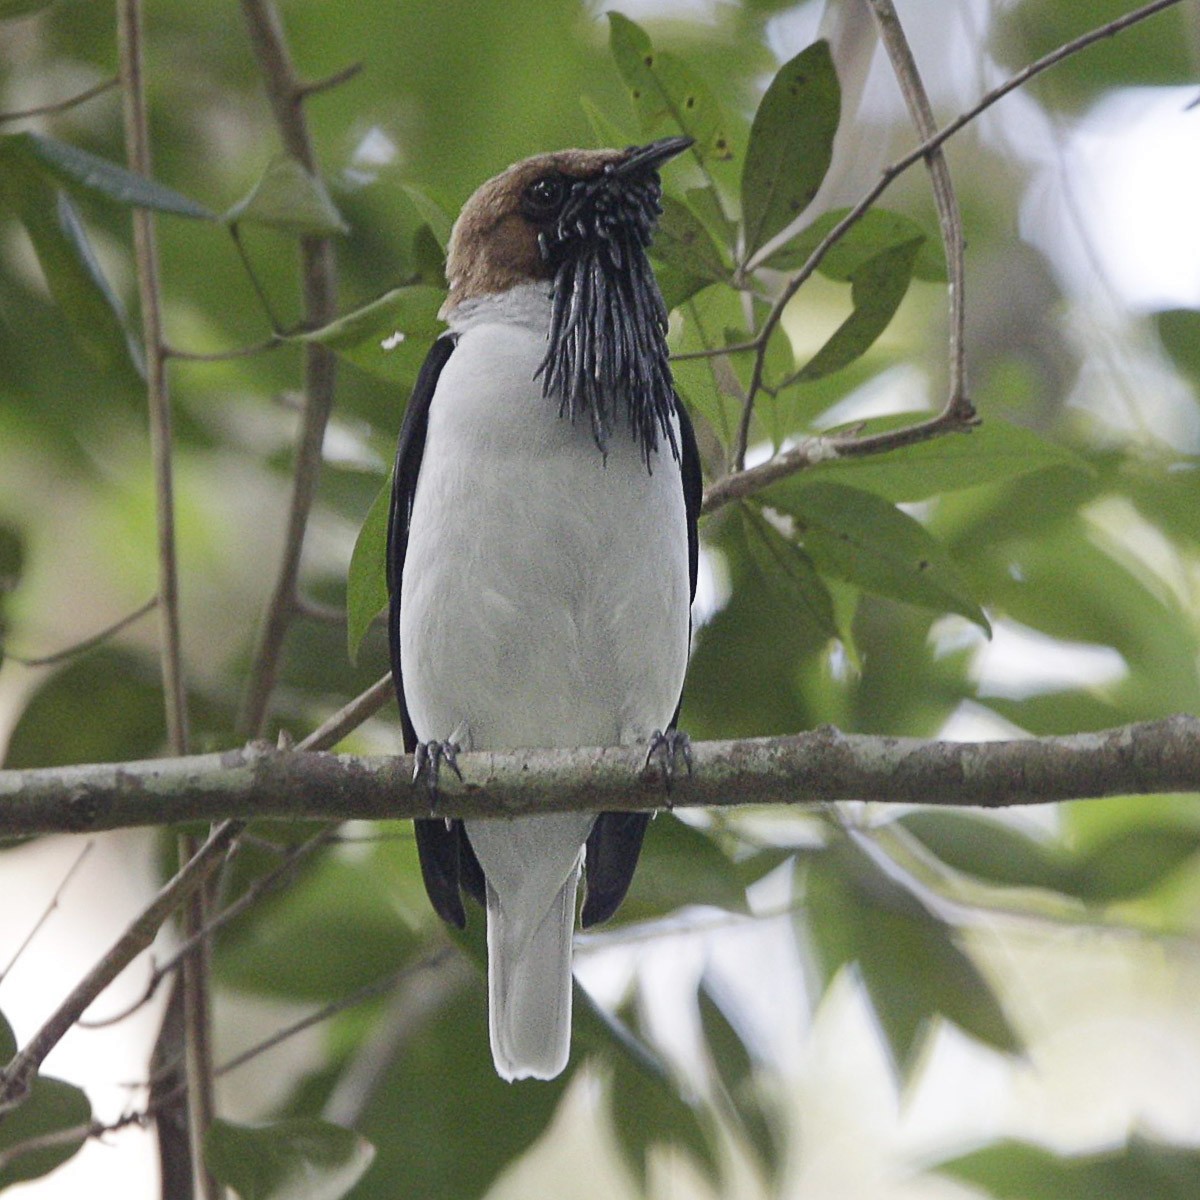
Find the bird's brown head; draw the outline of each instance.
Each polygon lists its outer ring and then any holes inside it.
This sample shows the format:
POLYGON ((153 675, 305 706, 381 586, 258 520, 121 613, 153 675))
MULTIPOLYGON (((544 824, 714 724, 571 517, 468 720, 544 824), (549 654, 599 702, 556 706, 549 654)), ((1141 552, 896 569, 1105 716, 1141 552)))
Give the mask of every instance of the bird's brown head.
POLYGON ((677 458, 679 452, 672 424, 675 401, 666 345, 667 313, 645 253, 662 207, 658 167, 691 145, 691 138, 676 137, 622 150, 566 150, 523 160, 481 186, 466 203, 451 235, 447 264, 450 292, 442 313, 449 318, 461 304, 544 280, 552 303, 546 355, 538 370, 544 395, 557 401, 561 416, 587 415, 597 445, 605 452, 615 421, 623 414, 649 466, 662 435, 677 458))
POLYGON ((518 284, 553 279, 565 248, 588 233, 595 219, 613 211, 614 201, 647 198, 652 207, 645 231, 646 241, 658 211, 659 183, 656 168, 691 144, 688 138, 672 138, 629 149, 567 149, 522 160, 480 186, 465 204, 450 237, 446 269, 450 290, 445 312, 468 299, 504 291, 518 284))

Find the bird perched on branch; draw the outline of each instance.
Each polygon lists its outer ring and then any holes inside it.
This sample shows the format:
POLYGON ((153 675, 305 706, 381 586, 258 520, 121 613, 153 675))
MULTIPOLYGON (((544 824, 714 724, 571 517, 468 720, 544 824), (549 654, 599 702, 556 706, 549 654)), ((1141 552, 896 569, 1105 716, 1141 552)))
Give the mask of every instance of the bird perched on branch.
MULTIPOLYGON (((435 788, 439 763, 454 765, 457 751, 646 744, 673 759, 678 743, 674 730, 687 661, 696 575, 700 469, 692 427, 673 389, 666 346, 667 313, 645 254, 660 210, 659 166, 688 147, 688 138, 671 138, 624 150, 566 150, 523 160, 479 187, 454 225, 446 264, 450 292, 441 313, 449 328, 428 353, 404 417, 395 468, 388 545, 391 655, 406 747, 435 788)), ((415 823, 425 887, 438 914, 457 927, 465 925, 463 890, 487 907, 490 1043, 497 1071, 506 1079, 557 1076, 568 1059, 571 1016, 571 947, 581 867, 587 871, 583 926, 611 917, 628 889, 647 824, 644 814, 600 813, 460 821, 432 817, 415 823)))

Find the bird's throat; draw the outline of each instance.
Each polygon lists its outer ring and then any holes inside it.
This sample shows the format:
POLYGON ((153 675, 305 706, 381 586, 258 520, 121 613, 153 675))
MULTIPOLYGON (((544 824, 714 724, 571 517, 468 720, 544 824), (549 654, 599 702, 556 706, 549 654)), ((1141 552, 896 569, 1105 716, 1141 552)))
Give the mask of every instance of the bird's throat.
POLYGON ((589 420, 596 445, 605 453, 614 430, 625 423, 638 445, 649 470, 662 437, 676 460, 680 455, 672 420, 675 402, 667 348, 667 312, 643 246, 648 234, 623 222, 617 222, 582 240, 559 262, 554 279, 551 322, 547 352, 538 370, 545 396, 559 404, 560 417, 589 420))

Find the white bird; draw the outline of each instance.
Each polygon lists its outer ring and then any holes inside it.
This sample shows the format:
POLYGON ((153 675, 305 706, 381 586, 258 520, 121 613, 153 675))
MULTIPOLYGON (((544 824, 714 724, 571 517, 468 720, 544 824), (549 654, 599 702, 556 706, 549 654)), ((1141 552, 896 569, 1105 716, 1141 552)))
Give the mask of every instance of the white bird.
MULTIPOLYGON (((666 347, 666 311, 645 254, 660 207, 659 166, 691 144, 684 137, 621 150, 566 150, 521 161, 480 187, 466 203, 452 231, 447 262, 449 294, 441 314, 450 329, 433 345, 410 399, 399 438, 388 541, 391 652, 406 746, 436 781, 438 762, 464 750, 662 744, 671 754, 690 641, 690 602, 695 590, 700 469, 692 427, 672 387, 666 347)), ((586 858, 585 927, 610 916, 626 894, 648 820, 644 814, 602 813, 459 821, 432 817, 415 823, 425 885, 437 912, 457 927, 466 924, 460 887, 487 906, 490 1049, 504 1079, 554 1078, 569 1060, 572 991, 571 954, 578 882, 586 858)))

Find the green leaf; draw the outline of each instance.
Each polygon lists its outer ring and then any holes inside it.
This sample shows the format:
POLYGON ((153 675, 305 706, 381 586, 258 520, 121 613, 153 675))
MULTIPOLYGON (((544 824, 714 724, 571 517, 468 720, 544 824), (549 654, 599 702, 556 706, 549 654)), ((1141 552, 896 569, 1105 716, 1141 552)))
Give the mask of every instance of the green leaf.
POLYGON ((436 233, 429 224, 422 224, 413 236, 412 251, 412 260, 414 268, 414 282, 441 289, 445 284, 445 265, 446 257, 443 244, 439 241, 436 233))
POLYGON ((1200 1175, 1200 1151, 1193 1147, 1175 1147, 1135 1136, 1126 1146, 1086 1155, 1058 1155, 1043 1147, 1015 1141, 1002 1141, 936 1165, 935 1170, 986 1190, 994 1200, 1097 1200, 1101 1197, 1143 1200, 1193 1200, 1200 1175))
MULTIPOLYGON (((947 492, 1015 478, 1060 465, 1091 473, 1090 465, 1069 450, 1025 428, 997 418, 989 418, 979 426, 882 453, 828 460, 815 464, 805 477, 827 479, 861 488, 898 503, 918 501, 947 492)), ((860 430, 865 435, 915 425, 928 419, 929 413, 909 413, 869 423, 860 430)))
MULTIPOLYGON (((784 441, 796 431, 792 416, 792 405, 773 393, 792 381, 796 364, 792 343, 782 325, 776 325, 769 336, 763 363, 763 383, 768 390, 759 394, 755 403, 750 442, 765 434, 777 452, 782 446, 784 441)), ((749 352, 740 352, 731 356, 728 361, 740 385, 736 392, 740 406, 741 398, 748 394, 754 371, 754 354, 749 352)), ((743 320, 724 329, 725 345, 734 345, 745 341, 748 335, 743 320)), ((756 326, 764 319, 766 306, 759 300, 753 303, 753 321, 756 326)), ((735 302, 741 304, 741 297, 730 290, 735 302)))
POLYGON ((1013 823, 991 815, 949 811, 920 810, 899 818, 899 824, 913 835, 942 862, 957 871, 992 885, 1062 890, 1069 876, 1064 854, 1059 846, 1026 833, 1013 823))
POLYGON ((0 1064, 7 1064, 17 1053, 18 1047, 15 1036, 10 1024, 0 1011, 0 1064))
POLYGON ((163 185, 80 148, 34 132, 25 132, 0 138, 0 163, 20 160, 72 190, 101 197, 129 207, 139 207, 196 219, 214 220, 216 215, 204 206, 163 185))
POLYGON ((153 757, 161 751, 165 737, 161 684, 157 667, 138 654, 110 647, 103 647, 69 662, 44 680, 26 704, 9 741, 3 765, 11 769, 153 757))
MULTIPOLYGON (((938 245, 917 222, 903 214, 882 208, 871 208, 846 230, 824 255, 817 269, 829 278, 844 282, 850 281, 857 270, 884 251, 922 239, 925 247, 938 245)), ((770 255, 763 264, 779 271, 794 271, 803 266, 816 248, 850 211, 844 208, 828 211, 770 255)), ((927 262, 927 251, 922 249, 914 265, 914 276, 931 281, 944 281, 946 277, 944 266, 939 257, 927 262)))
POLYGON ((95 257, 82 224, 68 195, 55 187, 24 155, 0 156, 0 201, 13 209, 21 219, 35 251, 52 296, 72 329, 74 336, 93 364, 104 373, 124 373, 132 380, 145 372, 141 348, 131 333, 123 306, 110 286, 95 257))
POLYGON ((396 288, 361 309, 356 310, 317 330, 296 335, 297 341, 312 341, 327 346, 340 356, 376 376, 411 388, 432 343, 445 327, 437 315, 445 296, 444 290, 426 286, 396 288))
POLYGON ((347 586, 348 653, 351 661, 355 663, 362 640, 374 619, 388 603, 388 594, 386 564, 387 537, 393 477, 389 474, 372 503, 356 540, 349 567, 347 586))
POLYGON ((453 224, 453 217, 440 202, 421 189, 411 184, 402 184, 401 188, 432 233, 439 246, 444 250, 448 243, 453 224))
POLYGON ((668 310, 674 310, 710 284, 723 281, 728 277, 728 271, 716 246, 706 228, 685 205, 669 196, 663 196, 663 212, 650 249, 651 256, 657 263, 656 277, 668 310))
POLYGON ((885 250, 856 268, 850 277, 853 311, 795 377, 796 382, 810 382, 840 370, 865 354, 887 327, 908 290, 917 254, 923 242, 922 237, 885 250))
POLYGON ((213 1121, 204 1142, 204 1161, 219 1183, 234 1190, 242 1200, 341 1200, 359 1180, 372 1162, 375 1151, 371 1143, 357 1133, 318 1119, 296 1118, 259 1126, 240 1125, 220 1119, 213 1121))
POLYGON ((1128 828, 1101 842, 1078 860, 1064 889, 1088 903, 1105 904, 1134 898, 1152 890, 1200 852, 1200 829, 1170 823, 1128 828))
POLYGON ((746 259, 799 216, 815 196, 828 169, 840 116, 840 88, 827 41, 814 43, 781 67, 764 95, 753 120, 743 169, 741 190, 746 259))
MULTIPOLYGON (((672 370, 676 386, 688 403, 689 409, 705 420, 724 447, 732 446, 742 409, 729 384, 730 379, 736 381, 727 362, 712 356, 672 361, 672 370)), ((723 326, 737 304, 737 295, 731 288, 712 286, 691 297, 680 310, 680 320, 672 334, 672 352, 678 354, 709 350, 724 344, 723 326)))
MULTIPOLYGON (((1027 93, 1068 120, 1114 88, 1189 86, 1195 83, 1195 64, 1189 41, 1195 25, 1188 19, 1192 14, 1178 8, 1119 36, 1099 39, 1083 53, 1067 56, 1049 77, 1033 81, 1027 93)), ((996 10, 988 42, 1004 67, 1016 71, 1074 39, 1134 11, 1125 0, 1091 0, 1086 4, 1049 2, 1045 0, 1026 0, 996 10)))
POLYGON ((701 161, 730 159, 732 152, 724 118, 716 100, 705 82, 683 61, 667 51, 656 51, 643 28, 619 13, 609 11, 611 53, 630 93, 644 135, 650 136, 666 125, 693 137, 696 142, 691 152, 701 161))
POLYGON ((617 1057, 609 1089, 614 1130, 625 1162, 644 1187, 647 1179, 650 1155, 655 1147, 684 1147, 700 1164, 708 1166, 712 1161, 712 1152, 695 1109, 681 1099, 676 1088, 673 1103, 665 1106, 662 1095, 664 1089, 658 1086, 644 1073, 633 1067, 627 1059, 617 1057))
POLYGON ((827 639, 838 636, 832 597, 806 552, 783 535, 759 510, 750 505, 741 505, 740 510, 746 525, 746 543, 765 583, 779 590, 794 607, 798 619, 813 627, 827 639))
POLYGON ((1004 1053, 1020 1052, 1021 1043, 986 979, 958 943, 956 930, 942 921, 912 892, 881 870, 866 852, 849 839, 841 839, 825 850, 808 857, 803 918, 826 986, 841 967, 855 963, 886 1038, 896 1068, 904 1078, 911 1073, 935 1016, 941 1015, 978 1040, 1004 1053))
POLYGON ((371 984, 395 971, 416 949, 418 940, 398 909, 397 885, 383 859, 372 856, 352 861, 327 855, 284 893, 276 893, 256 904, 253 915, 230 931, 218 945, 214 967, 220 980, 245 992, 318 1002, 335 998, 371 984), (296 953, 301 946, 321 947, 321 954, 296 953))
POLYGON ((3 520, 0 524, 0 595, 14 587, 20 578, 25 565, 25 547, 24 538, 21 531, 17 526, 3 520))
POLYGON ((875 593, 937 611, 959 612, 990 634, 990 624, 945 549, 920 523, 874 493, 839 484, 794 477, 768 487, 761 495, 762 501, 795 519, 798 538, 821 571, 875 593))
POLYGON ((298 235, 323 235, 346 234, 349 228, 334 204, 322 179, 310 173, 296 160, 288 156, 279 156, 272 160, 249 194, 233 206, 223 218, 228 225, 250 222, 298 235))
MULTIPOLYGON (((9 1159, 7 1152, 32 1139, 89 1124, 92 1118, 90 1103, 85 1093, 77 1086, 39 1074, 34 1080, 28 1096, 20 1106, 6 1114, 0 1125, 0 1191, 18 1183, 39 1178, 49 1173, 72 1157, 84 1142, 84 1134, 64 1142, 42 1147, 9 1159)), ((6 1023, 0 1016, 0 1051, 12 1037, 6 1023)), ((0 1064, 9 1062, 10 1054, 0 1054, 0 1064)))
MULTIPOLYGON (((4 660, 7 623, 5 610, 7 597, 17 586, 23 570, 25 553, 23 533, 14 525, 0 520, 0 667, 4 660)), ((1 1055, 0 1061, 4 1061, 1 1055)))
POLYGON ((717 246, 706 228, 687 206, 666 194, 662 201, 663 208, 650 249, 651 256, 661 262, 674 266, 699 278, 702 286, 715 282, 726 282, 730 273, 717 246))
POLYGON ((726 214, 719 194, 715 187, 707 185, 686 189, 685 196, 688 206, 706 227, 716 244, 724 248, 730 257, 734 254, 739 230, 737 223, 731 221, 726 214))

